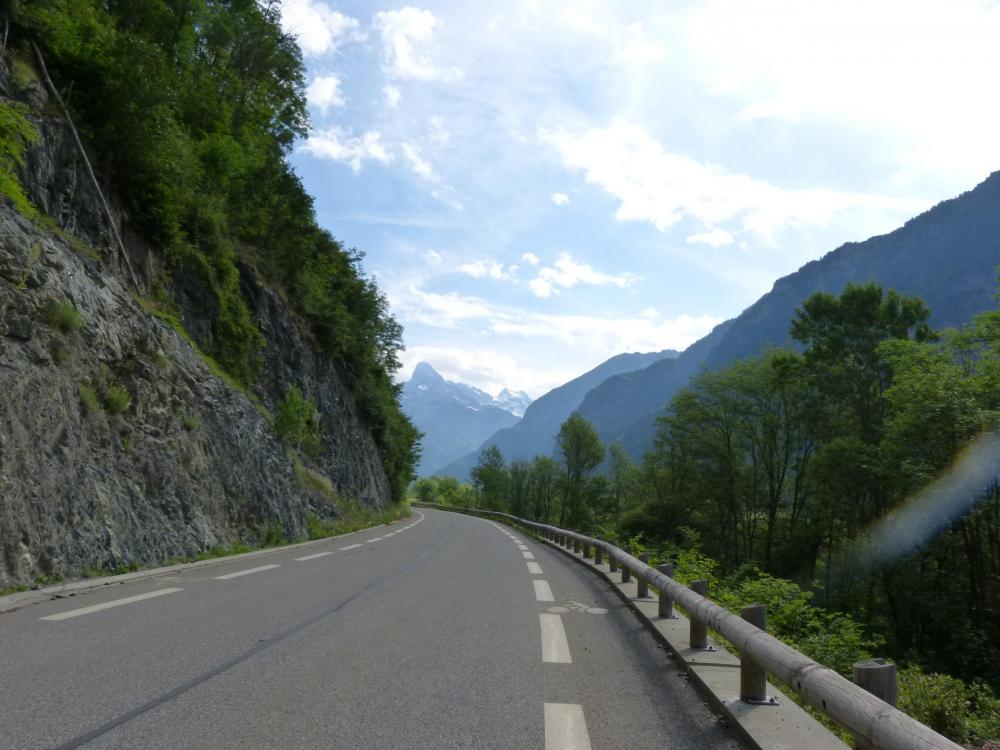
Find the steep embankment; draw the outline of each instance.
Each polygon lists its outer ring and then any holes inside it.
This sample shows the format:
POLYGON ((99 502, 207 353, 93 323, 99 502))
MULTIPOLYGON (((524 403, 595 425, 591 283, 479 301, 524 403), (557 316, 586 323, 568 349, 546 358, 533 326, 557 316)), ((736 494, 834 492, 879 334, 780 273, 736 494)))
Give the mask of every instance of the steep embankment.
MULTIPOLYGON (((329 357, 323 355, 279 295, 265 286, 247 264, 241 265, 240 290, 264 343, 253 388, 237 387, 174 326, 146 310, 157 305, 151 291, 163 274, 162 261, 125 221, 125 244, 141 288, 130 288, 108 220, 67 126, 40 82, 21 62, 20 80, 12 80, 8 57, 0 58, 0 106, 18 105, 39 134, 26 153, 18 181, 34 207, 27 216, 7 197, 0 205, 0 461, 0 587, 37 578, 191 555, 218 544, 257 539, 269 534, 305 536, 309 517, 330 518, 339 512, 333 492, 321 490, 325 474, 337 496, 380 508, 390 502, 392 492, 380 452, 345 379, 329 357), (293 384, 313 401, 323 444, 306 471, 296 465, 274 431, 272 413, 293 384)), ((183 320, 189 330, 197 327, 196 311, 183 320)))

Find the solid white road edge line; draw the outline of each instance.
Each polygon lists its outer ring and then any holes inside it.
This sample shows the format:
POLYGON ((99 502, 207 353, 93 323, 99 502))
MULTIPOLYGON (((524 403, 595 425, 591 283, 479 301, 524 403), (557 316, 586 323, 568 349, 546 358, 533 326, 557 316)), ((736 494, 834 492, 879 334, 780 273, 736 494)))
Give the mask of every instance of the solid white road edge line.
POLYGON ((557 663, 568 664, 572 663, 565 631, 559 614, 543 613, 539 615, 540 621, 542 648, 542 662, 547 663, 557 663))
POLYGON ((227 580, 264 571, 267 570, 280 567, 278 564, 270 564, 223 575, 214 577, 212 578, 215 580, 227 580))
POLYGON ((533 575, 542 575, 542 570, 540 565, 536 562, 531 561, 527 561, 526 563, 529 573, 533 575))
POLYGON ((39 619, 46 621, 58 621, 72 618, 149 599, 183 591, 183 588, 166 588, 155 591, 80 608, 78 609, 42 617, 39 619))
POLYGON ((545 745, 546 750, 590 750, 591 747, 582 706, 573 704, 544 703, 545 745))
POLYGON ((532 582, 533 583, 536 600, 540 602, 555 602, 549 583, 545 580, 533 579, 532 582))
POLYGON ((293 559, 296 561, 306 561, 334 554, 333 551, 327 551, 293 559))

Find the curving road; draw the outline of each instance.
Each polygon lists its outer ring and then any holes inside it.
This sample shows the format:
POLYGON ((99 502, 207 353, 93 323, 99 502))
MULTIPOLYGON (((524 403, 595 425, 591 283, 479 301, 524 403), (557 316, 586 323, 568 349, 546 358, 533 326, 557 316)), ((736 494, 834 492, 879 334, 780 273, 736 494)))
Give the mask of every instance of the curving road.
POLYGON ((686 748, 735 750, 743 746, 714 717, 610 587, 554 550, 490 521, 424 509, 394 525, 248 559, 233 559, 26 607, 0 616, 0 747, 21 750, 32 748, 499 748, 686 748))

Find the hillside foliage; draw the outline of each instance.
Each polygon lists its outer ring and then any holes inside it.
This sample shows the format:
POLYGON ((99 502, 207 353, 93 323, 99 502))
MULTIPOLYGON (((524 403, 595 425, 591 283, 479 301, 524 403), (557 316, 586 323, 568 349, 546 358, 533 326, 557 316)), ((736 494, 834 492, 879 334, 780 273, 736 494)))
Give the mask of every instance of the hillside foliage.
MULTIPOLYGON (((198 344, 236 381, 249 388, 257 375, 263 341, 240 290, 240 263, 248 265, 285 297, 305 323, 316 347, 339 364, 377 441, 398 499, 412 474, 418 434, 398 408, 398 390, 392 381, 402 343, 400 326, 390 315, 386 298, 362 268, 362 252, 344 246, 317 223, 312 200, 286 160, 291 148, 308 130, 302 55, 294 38, 281 30, 278 0, 5 0, 4 9, 11 23, 11 48, 23 59, 32 60, 31 41, 39 45, 53 80, 64 96, 94 162, 125 202, 131 223, 160 252, 169 276, 162 280, 161 298, 170 299, 180 291, 196 300, 211 324, 209 334, 200 334, 198 344)), ((0 151, 0 175, 19 159, 19 144, 31 135, 22 126, 0 151)), ((18 113, 1 110, 0 119, 16 118, 18 113)))

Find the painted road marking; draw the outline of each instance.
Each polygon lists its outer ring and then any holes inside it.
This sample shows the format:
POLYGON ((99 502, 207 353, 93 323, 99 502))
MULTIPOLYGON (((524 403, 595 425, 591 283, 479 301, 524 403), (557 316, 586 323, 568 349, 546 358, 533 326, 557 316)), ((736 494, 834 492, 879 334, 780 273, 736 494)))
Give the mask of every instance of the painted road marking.
POLYGON ((281 566, 277 564, 270 564, 223 575, 214 577, 215 580, 227 580, 264 571, 279 567, 281 566))
POLYGON ((384 540, 380 537, 372 539, 366 541, 367 544, 375 543, 384 540))
POLYGON ((45 621, 58 621, 72 618, 149 599, 158 597, 182 591, 182 588, 166 588, 155 591, 98 604, 92 605, 69 611, 39 618, 45 621))
POLYGON ((568 664, 572 663, 567 639, 560 614, 543 613, 539 615, 540 620, 542 647, 542 660, 546 663, 559 663, 568 664))
POLYGON ((295 561, 306 561, 326 556, 333 554, 333 551, 326 551, 298 558, 295 558, 295 561))
POLYGON ((529 561, 526 564, 528 568, 529 574, 536 575, 541 575, 542 571, 541 566, 537 562, 529 561))
POLYGON ((573 704, 544 703, 545 736, 545 750, 590 750, 591 747, 582 706, 573 704))
POLYGON ((517 547, 523 551, 529 550, 527 549, 529 548, 525 545, 519 543, 518 545, 517 543, 517 547))
POLYGON ((554 602, 554 598, 549 583, 545 580, 534 579, 532 581, 534 588, 536 600, 540 602, 554 602))
POLYGON ((359 544, 354 544, 347 546, 339 548, 339 551, 345 551, 354 549, 359 548, 363 546, 362 544, 358 543, 359 544))
POLYGON ((535 559, 533 554, 529 551, 522 551, 522 554, 526 560, 531 560, 535 559))

